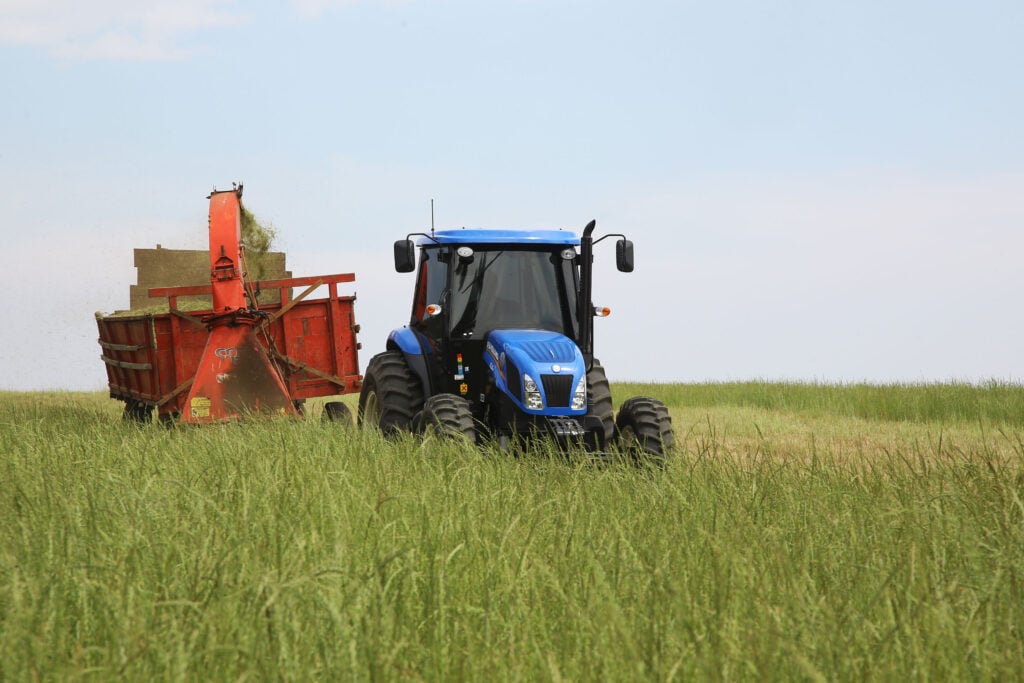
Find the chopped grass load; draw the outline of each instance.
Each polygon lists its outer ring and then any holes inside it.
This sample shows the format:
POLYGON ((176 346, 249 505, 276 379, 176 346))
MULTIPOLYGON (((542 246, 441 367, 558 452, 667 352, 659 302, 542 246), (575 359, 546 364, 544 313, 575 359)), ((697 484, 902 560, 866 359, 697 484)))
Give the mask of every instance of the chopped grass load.
POLYGON ((277 234, 271 225, 262 223, 242 204, 241 209, 241 236, 244 247, 244 258, 248 269, 247 278, 251 281, 263 279, 267 270, 266 255, 272 251, 277 234))
MULTIPOLYGON (((247 281, 257 281, 265 278, 270 269, 267 255, 273 251, 277 233, 270 224, 262 223, 242 204, 240 212, 240 230, 242 243, 244 247, 243 255, 247 281)), ((155 315, 169 313, 169 303, 165 300, 146 306, 106 313, 99 312, 95 314, 97 318, 112 317, 127 317, 150 314, 155 315)), ((207 310, 211 307, 208 298, 180 297, 177 302, 177 309, 185 312, 207 310)))

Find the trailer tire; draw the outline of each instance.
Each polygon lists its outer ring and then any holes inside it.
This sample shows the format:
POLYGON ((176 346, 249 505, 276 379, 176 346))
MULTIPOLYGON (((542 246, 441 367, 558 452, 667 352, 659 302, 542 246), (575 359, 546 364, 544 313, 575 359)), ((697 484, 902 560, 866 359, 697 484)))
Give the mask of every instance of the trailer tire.
POLYGON ((401 351, 392 350, 378 354, 369 361, 363 381, 358 404, 358 425, 363 426, 376 426, 389 438, 403 432, 412 431, 413 418, 423 407, 423 393, 419 381, 407 365, 401 351))
POLYGON ((136 399, 126 399, 122 417, 124 421, 140 425, 145 425, 152 422, 152 407, 144 402, 136 399))
POLYGON ((599 360, 594 359, 591 368, 587 374, 587 395, 588 415, 597 417, 601 420, 603 427, 603 444, 611 443, 615 429, 615 417, 610 388, 604 369, 599 360))
POLYGON ((433 433, 441 437, 458 440, 463 438, 470 443, 476 443, 477 439, 476 426, 469 404, 464 398, 450 394, 439 394, 429 398, 424 402, 423 409, 417 417, 416 423, 417 432, 424 433, 433 433))
POLYGON ((326 423, 339 423, 345 427, 351 426, 354 422, 353 416, 349 407, 344 403, 340 401, 331 401, 324 404, 322 416, 322 421, 326 423))
POLYGON ((674 432, 667 408, 658 400, 648 397, 641 396, 628 399, 622 405, 616 418, 616 430, 619 447, 639 461, 657 465, 662 465, 674 447, 674 432))

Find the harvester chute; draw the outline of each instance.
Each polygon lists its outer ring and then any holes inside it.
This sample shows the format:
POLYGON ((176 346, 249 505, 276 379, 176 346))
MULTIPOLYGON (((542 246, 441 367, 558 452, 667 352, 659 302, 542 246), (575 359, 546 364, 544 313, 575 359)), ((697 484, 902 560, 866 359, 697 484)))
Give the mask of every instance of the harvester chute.
POLYGON ((211 330, 180 420, 185 423, 200 423, 226 420, 238 415, 267 413, 292 414, 296 412, 281 375, 268 356, 266 348, 257 342, 257 328, 267 316, 254 306, 250 308, 246 302, 242 263, 240 200, 241 188, 236 190, 215 192, 210 196, 209 235, 213 312, 202 319, 211 330))

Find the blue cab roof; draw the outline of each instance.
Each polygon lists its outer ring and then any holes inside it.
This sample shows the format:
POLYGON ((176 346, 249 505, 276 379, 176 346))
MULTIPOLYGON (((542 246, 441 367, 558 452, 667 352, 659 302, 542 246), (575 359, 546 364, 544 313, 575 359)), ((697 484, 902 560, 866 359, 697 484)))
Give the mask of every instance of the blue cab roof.
MULTIPOLYGON (((580 238, 576 234, 563 230, 527 230, 463 228, 455 229, 438 230, 434 234, 435 241, 441 244, 496 244, 561 245, 580 245, 580 238)), ((424 246, 434 243, 429 238, 421 237, 418 241, 419 245, 424 246)))

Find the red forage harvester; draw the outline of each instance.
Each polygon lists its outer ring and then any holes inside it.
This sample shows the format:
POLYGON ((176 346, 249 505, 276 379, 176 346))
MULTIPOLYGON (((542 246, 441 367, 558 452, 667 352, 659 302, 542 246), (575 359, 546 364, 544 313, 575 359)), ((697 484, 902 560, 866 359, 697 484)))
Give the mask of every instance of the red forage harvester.
MULTIPOLYGON (((298 415, 306 398, 359 392, 361 384, 353 307, 355 296, 338 296, 337 284, 354 280, 352 273, 254 282, 246 281, 241 233, 241 187, 228 191, 214 191, 209 198, 210 285, 152 288, 148 295, 168 298, 168 313, 96 316, 111 397, 125 402, 125 418, 148 422, 155 407, 165 422, 204 423, 227 421, 253 415, 298 415), (178 296, 211 295, 213 307, 208 311, 184 312, 177 308, 178 296), (278 289, 280 303, 258 305, 256 292, 278 289), (321 286, 328 287, 328 298, 307 299, 308 295, 321 286), (294 287, 307 287, 293 299, 291 292, 294 287)), ((352 419, 343 403, 327 403, 324 414, 331 419, 352 419)))

